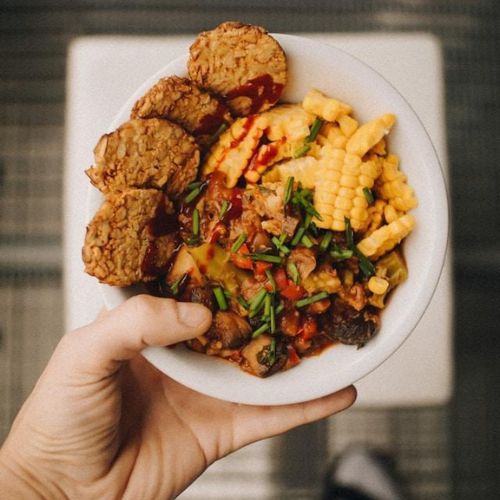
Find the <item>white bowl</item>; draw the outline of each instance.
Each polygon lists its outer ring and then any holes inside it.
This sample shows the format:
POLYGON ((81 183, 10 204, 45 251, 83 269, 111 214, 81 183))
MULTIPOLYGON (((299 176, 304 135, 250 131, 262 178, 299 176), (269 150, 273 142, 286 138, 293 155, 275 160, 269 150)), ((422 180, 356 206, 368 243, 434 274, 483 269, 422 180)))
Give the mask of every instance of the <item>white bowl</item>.
MULTIPOLYGON (((381 316, 382 326, 377 336, 361 349, 350 346, 337 345, 327 349, 319 355, 304 359, 296 368, 263 379, 247 374, 229 362, 190 351, 181 346, 174 349, 148 348, 142 353, 157 368, 179 382, 204 394, 238 403, 276 405, 306 401, 335 392, 359 380, 377 367, 397 350, 417 325, 432 297, 443 265, 448 235, 448 211, 446 190, 440 165, 432 144, 421 122, 409 105, 393 86, 374 70, 342 50, 301 37, 286 35, 274 35, 285 50, 289 65, 289 80, 282 101, 300 102, 309 89, 316 88, 351 105, 358 120, 364 122, 387 112, 397 115, 397 121, 390 135, 389 149, 401 157, 401 167, 415 191, 419 202, 419 207, 412 211, 417 221, 417 227, 407 239, 404 246, 404 253, 409 269, 409 279, 397 288, 381 316)), ((134 102, 162 77, 170 75, 186 75, 187 55, 173 61, 147 80, 129 99, 110 126, 110 132, 127 120, 134 102)), ((107 308, 113 308, 138 291, 135 287, 123 288, 99 285, 107 308)), ((94 188, 89 188, 89 216, 93 215, 102 202, 102 195, 94 188)))

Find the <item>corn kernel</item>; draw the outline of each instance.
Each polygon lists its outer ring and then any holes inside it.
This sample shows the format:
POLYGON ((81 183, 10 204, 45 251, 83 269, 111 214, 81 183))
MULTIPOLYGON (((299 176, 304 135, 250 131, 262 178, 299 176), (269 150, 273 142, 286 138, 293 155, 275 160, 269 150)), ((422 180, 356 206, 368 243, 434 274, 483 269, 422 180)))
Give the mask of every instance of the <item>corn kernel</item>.
POLYGON ((369 279, 368 284, 368 288, 371 292, 375 294, 380 295, 384 294, 387 290, 389 285, 388 281, 382 278, 375 276, 373 276, 369 279))

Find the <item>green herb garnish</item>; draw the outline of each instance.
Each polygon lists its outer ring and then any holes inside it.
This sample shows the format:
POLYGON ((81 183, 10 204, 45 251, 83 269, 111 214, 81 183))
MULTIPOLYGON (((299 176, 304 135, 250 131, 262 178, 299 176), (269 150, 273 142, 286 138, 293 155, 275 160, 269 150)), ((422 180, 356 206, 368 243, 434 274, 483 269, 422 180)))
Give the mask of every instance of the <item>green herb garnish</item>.
POLYGON ((296 246, 301 240, 305 232, 305 228, 304 227, 300 227, 297 231, 297 232, 291 242, 291 246, 296 246))
POLYGON ((368 204, 372 204, 374 202, 374 198, 373 193, 368 187, 364 187, 363 189, 363 193, 368 203, 368 204))
POLYGON ((192 216, 192 233, 195 238, 199 236, 200 232, 200 214, 198 209, 194 209, 192 216))
POLYGON ((230 206, 230 204, 227 200, 223 200, 219 214, 219 219, 222 220, 226 214, 230 206))
POLYGON ((334 245, 332 250, 329 252, 331 257, 335 259, 336 260, 345 260, 351 258, 353 255, 353 250, 347 249, 343 249, 339 247, 336 245, 334 245))
POLYGON ((323 237, 319 246, 320 250, 324 252, 326 252, 327 251, 329 247, 333 237, 333 233, 331 232, 327 232, 323 237))
POLYGON ((296 265, 295 262, 289 262, 288 265, 288 269, 291 275, 294 284, 298 285, 300 280, 300 274, 296 265))
POLYGON ((353 250, 354 244, 354 237, 353 232, 350 221, 351 220, 346 217, 344 217, 345 227, 345 236, 347 248, 353 250))
POLYGON ((260 261, 272 263, 281 264, 282 260, 283 259, 279 256, 267 254, 253 253, 247 255, 253 260, 256 261, 260 261))
POLYGON ((265 271, 266 277, 267 277, 269 282, 271 285, 273 292, 276 292, 277 290, 277 285, 275 280, 270 269, 266 269, 265 271))
POLYGON ((293 158, 296 159, 304 156, 311 148, 312 147, 308 144, 304 144, 304 145, 297 149, 294 153, 293 158))
POLYGON ((306 234, 304 234, 301 240, 301 243, 307 248, 311 248, 315 245, 314 244, 310 237, 306 234))
POLYGON ((269 328, 269 325, 266 323, 264 323, 252 333, 251 337, 254 338, 255 338, 266 332, 269 328))
POLYGON ((247 236, 245 233, 241 233, 243 234, 240 234, 231 247, 230 251, 233 253, 239 252, 238 251, 245 242, 247 238, 247 236))
POLYGON ((293 176, 288 178, 286 185, 285 191, 284 204, 286 205, 290 202, 292 194, 293 186, 294 182, 294 178, 293 176))
POLYGON ((290 249, 281 241, 281 237, 279 240, 276 236, 272 236, 272 241, 278 250, 284 254, 286 254, 285 255, 290 253, 290 249))
POLYGON ((305 138, 305 142, 308 143, 313 143, 316 138, 323 124, 323 120, 318 117, 316 117, 310 129, 310 131, 309 135, 305 138))
POLYGON ((368 258, 356 247, 355 246, 354 252, 357 257, 358 257, 359 261, 359 265, 360 269, 366 277, 369 277, 375 274, 375 268, 374 266, 368 258))
POLYGON ((220 287, 215 287, 213 290, 214 295, 216 299, 219 309, 223 311, 227 310, 228 308, 226 297, 222 288, 220 287))
POLYGON ((295 303, 295 306, 298 308, 304 307, 313 303, 317 302, 326 298, 328 298, 329 294, 327 292, 323 291, 309 297, 300 300, 295 303))
POLYGON ((259 309, 265 299, 267 292, 263 287, 251 300, 249 304, 249 307, 250 311, 255 311, 259 309))

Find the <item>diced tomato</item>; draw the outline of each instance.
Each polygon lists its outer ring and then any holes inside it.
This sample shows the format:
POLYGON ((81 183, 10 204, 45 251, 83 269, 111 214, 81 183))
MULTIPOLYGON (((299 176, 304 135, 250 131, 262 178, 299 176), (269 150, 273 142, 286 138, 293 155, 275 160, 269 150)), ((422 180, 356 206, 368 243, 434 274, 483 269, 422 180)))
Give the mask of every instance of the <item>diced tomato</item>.
POLYGON ((249 250, 247 245, 243 244, 239 249, 237 253, 231 253, 231 261, 238 267, 242 269, 246 269, 253 270, 253 262, 249 257, 245 257, 245 254, 249 254, 249 250))
POLYGON ((312 318, 306 318, 302 326, 302 332, 301 334, 304 340, 308 340, 315 336, 317 333, 318 329, 316 320, 312 318))
POLYGON ((283 289, 281 289, 281 295, 286 298, 293 301, 297 300, 303 297, 305 293, 305 292, 304 288, 298 285, 291 283, 290 283, 283 289))
POLYGON ((296 365, 300 363, 300 358, 292 345, 288 345, 287 348, 288 359, 287 363, 290 367, 296 365))
POLYGON ((272 264, 266 262, 259 261, 255 262, 255 273, 257 276, 261 276, 265 274, 265 271, 271 268, 272 264))
POLYGON ((277 286, 279 290, 282 290, 288 286, 289 282, 289 280, 284 269, 283 268, 279 268, 275 271, 273 276, 276 282, 277 286))

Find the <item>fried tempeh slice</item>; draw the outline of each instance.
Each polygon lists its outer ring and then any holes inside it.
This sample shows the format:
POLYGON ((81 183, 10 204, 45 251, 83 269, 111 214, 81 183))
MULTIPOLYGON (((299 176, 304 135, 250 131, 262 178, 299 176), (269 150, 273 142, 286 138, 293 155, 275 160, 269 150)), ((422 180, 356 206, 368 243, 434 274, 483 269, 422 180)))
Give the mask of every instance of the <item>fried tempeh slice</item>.
POLYGON ((159 80, 148 92, 135 103, 131 113, 131 118, 158 118, 167 119, 180 125, 188 132, 194 136, 199 144, 206 145, 214 134, 224 125, 232 122, 232 118, 226 106, 208 92, 201 90, 191 79, 171 76, 159 80))
POLYGON ((189 77, 201 87, 221 95, 235 115, 244 116, 266 110, 278 101, 287 82, 287 65, 285 53, 277 41, 267 33, 265 29, 257 26, 247 25, 236 22, 225 22, 214 29, 200 34, 190 48, 190 58, 188 62, 189 77))
POLYGON ((188 184, 194 180, 197 174, 200 157, 199 149, 193 137, 177 124, 164 120, 154 118, 152 119, 133 119, 126 122, 113 132, 103 135, 94 149, 95 164, 86 171, 93 185, 103 192, 121 191, 131 188, 149 188, 162 189, 175 198, 183 192, 188 184))
POLYGON ((110 193, 88 226, 82 254, 86 272, 103 282, 112 285, 125 286, 144 281, 150 281, 165 271, 165 267, 176 250, 178 243, 177 228, 173 205, 162 191, 151 189, 145 190, 132 189, 119 193, 110 193))

